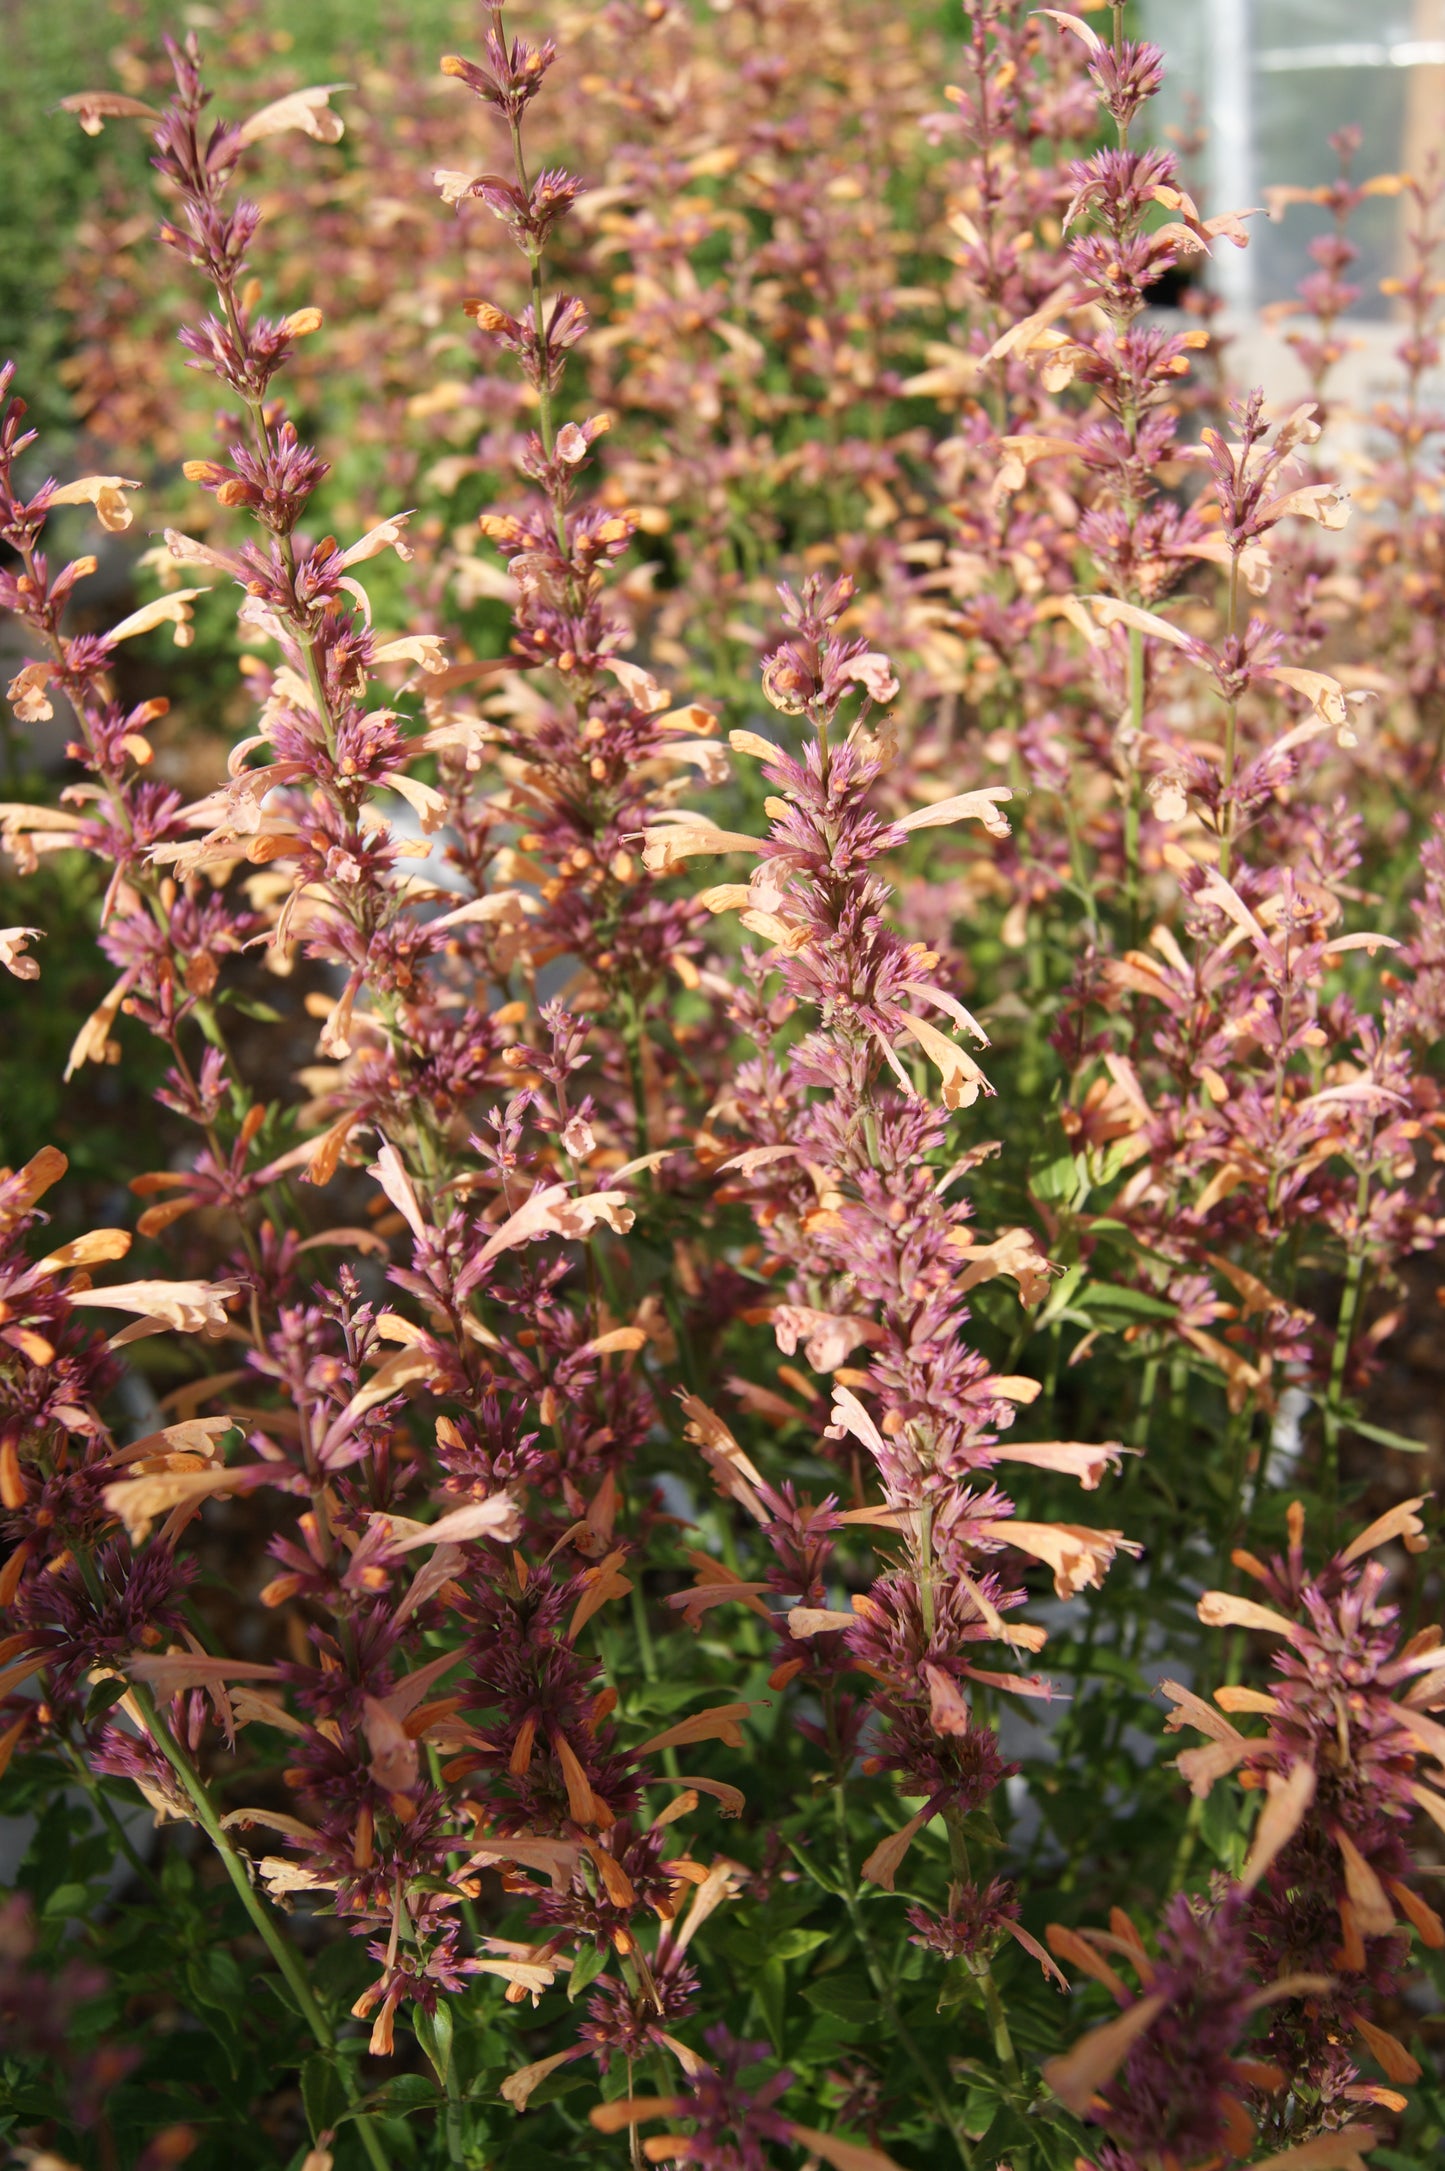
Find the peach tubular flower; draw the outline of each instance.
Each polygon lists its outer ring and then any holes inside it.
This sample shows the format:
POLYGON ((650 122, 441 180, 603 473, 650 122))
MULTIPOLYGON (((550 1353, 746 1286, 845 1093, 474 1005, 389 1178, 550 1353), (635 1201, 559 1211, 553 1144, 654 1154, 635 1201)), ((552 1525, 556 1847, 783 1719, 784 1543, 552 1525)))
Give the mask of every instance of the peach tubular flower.
POLYGON ((34 981, 40 977, 40 962, 25 954, 30 941, 43 939, 44 931, 37 927, 18 927, 0 928, 0 962, 15 978, 34 981))

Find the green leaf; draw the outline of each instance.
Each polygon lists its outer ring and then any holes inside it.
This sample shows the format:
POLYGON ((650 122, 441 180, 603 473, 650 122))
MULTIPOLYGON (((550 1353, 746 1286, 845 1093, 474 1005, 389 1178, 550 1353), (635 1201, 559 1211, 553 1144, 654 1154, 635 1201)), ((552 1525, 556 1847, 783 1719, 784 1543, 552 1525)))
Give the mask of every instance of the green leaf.
POLYGON ((1173 1318, 1176 1312, 1176 1306, 1149 1293, 1125 1286, 1094 1282, 1073 1299, 1076 1306, 1088 1312, 1114 1312, 1131 1317, 1173 1318))
POLYGON ((362 1987, 374 1972, 358 1940, 347 1938, 325 1946, 308 1962, 313 1988, 326 2003, 349 2008, 362 1987))
POLYGON ((803 1997, 820 2012, 849 2022, 863 2022, 873 2019, 880 2011, 878 1999, 870 1986, 840 1972, 804 1986, 803 1997))
POLYGON ((639 1687, 620 1708, 629 1719, 639 1720, 644 1716, 657 1715, 669 1715, 695 1701, 698 1695, 696 1682, 682 1683, 654 1683, 639 1687))
POLYGON ((1099 1171, 1097 1182, 1105 1185, 1134 1159, 1134 1138, 1122 1137, 1110 1143, 1097 1164, 1099 1171))
POLYGON ((95 1684, 86 1702, 84 1722, 87 1727, 97 1724, 107 1711, 125 1695, 130 1684, 124 1677, 103 1678, 95 1684))
POLYGON ((1235 1874, 1244 1866, 1245 1835, 1241 1825, 1240 1812, 1229 1789, 1216 1786, 1201 1805, 1200 1826, 1201 1836, 1215 1858, 1224 1868, 1235 1874))
POLYGON ((300 2082, 303 2105, 313 2141, 318 2140, 323 2132, 334 2129, 346 2109, 345 2088, 334 2062, 326 2054, 319 2052, 309 2057, 301 2067, 300 2082))
POLYGON ((569 2002, 573 2002, 608 1966, 611 1955, 606 1948, 600 1949, 592 1946, 585 1949, 575 1961, 568 1981, 567 1994, 569 2002))
POLYGON ((161 1888, 169 1900, 176 1901, 188 1898, 194 1890, 195 1878, 191 1865, 175 1853, 167 1853, 161 1864, 161 1888))
POLYGON ((450 2067, 454 2027, 452 2011, 448 1999, 440 1998, 433 2013, 429 2014, 419 2007, 414 2010, 412 2020, 415 2035, 436 2073, 439 2084, 445 2086, 450 2067))
POLYGON ((43 1913, 46 1918, 60 1918, 78 1915, 87 1912, 91 1903, 91 1893, 87 1886, 81 1883, 67 1882, 59 1885, 50 1893, 44 1904, 43 1913))
POLYGON ((980 2149, 987 2151, 988 2161, 997 2162, 1009 2153, 1029 2147, 1035 2136, 1035 2127, 1024 2120, 1012 2106, 1002 2102, 979 2142, 980 2149))
POLYGON ((779 2057, 783 2057, 786 2028, 787 1983, 785 1965, 781 1960, 769 1959, 755 1973, 752 1986, 775 2051, 779 2057))
POLYGON ((401 2074, 386 2084, 383 2101, 388 2112, 400 2112, 416 2108, 433 2106, 438 2100, 436 2085, 420 2073, 401 2074))
POLYGON ((1077 1189, 1080 1172, 1079 1165, 1071 1153, 1066 1153, 1030 1170, 1028 1181, 1030 1189, 1036 1198, 1051 1203, 1062 1203, 1073 1199, 1077 1189))
POLYGON ((787 1931, 779 1938, 773 1942, 769 1950, 769 1958, 784 1962, 806 1956, 827 1942, 831 1932, 795 1928, 787 1931))
POLYGON ((993 2076, 984 2074, 975 2060, 968 2060, 965 2066, 967 2086, 962 2109, 962 2121, 967 2132, 973 2135, 982 2134, 996 2117, 1001 2098, 998 2083, 993 2076))
POLYGON ((284 2020, 288 2026, 305 2017, 296 2001, 295 1993, 283 1975, 276 1971, 257 1975, 253 1987, 253 1995, 269 1999, 279 2008, 284 2020))
POLYGON ((235 1958, 223 1948, 213 1947, 189 1963, 187 1971, 196 1999, 238 2019, 247 2003, 246 1984, 235 1958))
POLYGON ((841 1897, 844 1889, 834 1876, 824 1871, 810 1855, 807 1849, 790 1840, 787 1842, 789 1851, 805 1874, 824 1891, 835 1897, 841 1897))
POLYGON ((186 1961, 184 1977, 188 2000, 226 2056, 233 2079, 238 2075, 240 2049, 239 2026, 247 2001, 246 1987, 235 1959, 221 1947, 211 1947, 186 1961))
POLYGON ((232 988, 220 990, 215 999, 218 1004, 229 1004, 244 1016, 263 1023, 282 1023, 281 1015, 274 1007, 256 998, 243 994, 232 988))
POLYGON ((949 1964, 941 1982, 936 2009, 941 2014, 965 2006, 976 2009, 982 2009, 983 1997, 978 1984, 960 1960, 949 1964))
POLYGON ((1040 1329, 1051 1324, 1066 1312, 1085 1276, 1086 1270, 1084 1263, 1077 1262, 1068 1268, 1060 1280, 1052 1286, 1046 1305, 1035 1321, 1035 1328, 1040 1329))
MULTIPOLYGON (((1369 1439, 1397 1450, 1417 1454, 1426 1452, 1426 1443, 1356 1418, 1345 1419, 1349 1429, 1369 1439)), ((1380 2154, 1376 2151, 1377 2160, 1380 2154)))

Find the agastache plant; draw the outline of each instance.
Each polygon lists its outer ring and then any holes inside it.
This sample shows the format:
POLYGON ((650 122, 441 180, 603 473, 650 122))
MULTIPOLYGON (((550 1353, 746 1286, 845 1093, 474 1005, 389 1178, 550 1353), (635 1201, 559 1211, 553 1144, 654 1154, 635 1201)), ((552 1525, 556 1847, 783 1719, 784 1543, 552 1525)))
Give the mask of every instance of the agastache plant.
POLYGON ((1363 2101, 1401 2108, 1399 2093, 1362 2078, 1355 2060, 1365 2053, 1393 2084, 1419 2080, 1420 2065, 1377 2016, 1380 2000, 1394 1991, 1410 1928, 1434 1950, 1445 1934, 1437 1913, 1410 1884, 1409 1830, 1418 1810, 1443 1829, 1441 1796, 1417 1775, 1421 1756, 1438 1758, 1445 1736, 1431 1715, 1442 1695, 1438 1629, 1430 1626, 1401 1644, 1397 1609, 1382 1598, 1389 1571, 1372 1554, 1394 1540, 1416 1550, 1424 1543, 1416 1499, 1391 1509, 1312 1575, 1304 1562, 1304 1509, 1291 1508, 1288 1552, 1267 1562, 1241 1551, 1235 1560, 1268 1601, 1209 1591, 1198 1602, 1205 1623, 1279 1637, 1269 1689, 1225 1685, 1214 1692, 1218 1713, 1181 1690, 1171 1726, 1195 1725, 1211 1737, 1203 1748, 1185 1751, 1179 1765, 1201 1798, 1226 1773, 1267 1794, 1266 1815, 1273 1809, 1275 1852, 1246 1918, 1252 1964, 1309 1979, 1272 2014, 1265 2049, 1292 2077, 1295 2098, 1272 2121, 1282 2136, 1331 2123, 1339 2106, 1363 2101), (1233 1714, 1263 1715, 1263 1737, 1235 1726, 1233 1714))
MULTIPOLYGON (((1023 1520, 991 1477, 997 1462, 1015 1460, 1097 1485, 1117 1448, 1008 1441, 1016 1403, 1032 1399, 1033 1381, 998 1377, 962 1339, 967 1289, 1005 1272, 1032 1294, 1047 1282, 1047 1264, 1018 1229, 983 1245, 972 1240, 967 1204, 946 1194, 968 1166, 939 1167, 949 1109, 975 1102, 986 1084, 980 1065, 926 1010, 980 1041, 984 1036, 962 1004, 929 976, 938 959, 897 937, 882 919, 888 893, 872 865, 918 830, 973 818, 1004 834, 999 788, 943 799, 887 824, 866 805, 885 763, 868 716, 898 690, 885 657, 840 630, 854 591, 848 579, 783 595, 790 638, 763 665, 764 690, 775 708, 807 718, 811 740, 798 760, 753 733, 733 733, 732 744, 778 787, 768 839, 754 841, 678 816, 647 849, 657 864, 745 849, 759 860, 749 883, 704 890, 710 911, 732 912, 770 947, 753 969, 774 968, 791 1000, 819 1020, 777 1065, 769 1048, 739 1073, 728 1111, 754 1141, 733 1157, 780 1269, 792 1271, 784 1302, 769 1309, 779 1347, 834 1378, 830 1440, 851 1450, 855 1491, 863 1493, 857 1449, 871 1462, 883 1498, 828 1521, 871 1524, 900 1534, 900 1557, 845 1611, 809 1603, 828 1554, 799 1563, 789 1634, 806 1645, 826 1636, 827 1656, 786 1658, 771 1677, 781 1687, 801 1672, 819 1687, 836 1783, 842 1875, 851 1882, 844 1780, 861 1745, 867 1772, 887 1770, 922 1807, 868 1852, 862 1877, 891 1890, 914 1835, 937 1814, 948 1830, 953 1881, 945 1920, 912 1913, 927 1945, 966 1961, 982 1985, 999 2054, 1015 2083, 1018 2068, 989 1962, 990 1945, 1006 1933, 1037 1952, 996 1880, 983 1896, 973 1883, 965 1827, 1008 1775, 993 1733, 969 1708, 978 1687, 1047 1697, 1044 1682, 977 1664, 983 1645, 1037 1651, 1045 1632, 1007 1619, 1025 1595, 1002 1580, 992 1561, 1008 1548, 1049 1564, 1060 1597, 1099 1583, 1123 1539, 1118 1531, 1023 1520), (940 1108, 904 1065, 915 1048, 939 1076, 940 1108), (840 1676, 855 1669, 874 1683, 866 1699, 842 1694, 840 1676), (856 694, 861 706, 845 735, 838 712, 856 694), (877 1394, 877 1419, 856 1390, 877 1394)), ((816 1514, 771 1494, 722 1426, 700 1409, 694 1429, 721 1486, 755 1513, 783 1565, 820 1526, 816 1514)), ((689 1611, 765 1587, 734 1589, 704 1565, 689 1611)), ((756 1035, 770 1020, 743 1013, 756 1035)))

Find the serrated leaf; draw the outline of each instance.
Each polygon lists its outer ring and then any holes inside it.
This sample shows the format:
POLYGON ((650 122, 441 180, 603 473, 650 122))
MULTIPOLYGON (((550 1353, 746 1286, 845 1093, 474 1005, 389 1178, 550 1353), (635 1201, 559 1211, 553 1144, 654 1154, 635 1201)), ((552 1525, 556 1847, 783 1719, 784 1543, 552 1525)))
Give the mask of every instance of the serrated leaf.
POLYGON ((334 2062, 323 2053, 318 2052, 308 2058, 301 2067, 300 2084, 303 2105, 313 2141, 318 2140, 323 2132, 334 2128, 346 2109, 345 2088, 334 2062))
POLYGON ((1072 1199, 1077 1191, 1080 1168, 1072 1153, 1066 1153, 1031 1169, 1028 1177, 1029 1187, 1036 1198, 1051 1203, 1062 1203, 1072 1199))
POLYGON ((950 1965, 945 1972, 939 1991, 936 2009, 940 2014, 966 2006, 976 2009, 982 2007, 982 1992, 961 1961, 950 1965))
POLYGON ((186 1962, 184 1977, 187 1999, 225 2055, 234 2079, 239 2071, 239 2046, 238 2021, 245 2002, 245 1989, 233 1958, 223 1950, 213 1947, 186 1962))

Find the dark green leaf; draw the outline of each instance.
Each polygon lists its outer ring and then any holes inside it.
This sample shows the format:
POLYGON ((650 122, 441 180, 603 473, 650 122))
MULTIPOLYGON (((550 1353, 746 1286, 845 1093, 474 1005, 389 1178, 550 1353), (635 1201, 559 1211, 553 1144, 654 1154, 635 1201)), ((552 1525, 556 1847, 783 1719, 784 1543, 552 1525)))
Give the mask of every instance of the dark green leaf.
POLYGON ((433 2013, 428 2014, 418 2006, 413 2013, 413 2026, 417 2039, 436 2073, 438 2082, 445 2085, 450 2067, 454 2026, 450 2005, 446 1998, 440 1998, 433 2013))
POLYGON ((575 2001, 579 1994, 597 1979, 608 1965, 611 1955, 606 1948, 599 1949, 589 1945, 577 1958, 568 1979, 567 1994, 569 2001, 575 2001))
POLYGON ((865 1979, 841 1971, 803 1986, 803 1997, 818 2010, 848 2021, 865 2021, 879 2015, 881 2010, 876 1994, 865 1979))
POLYGON ((826 1931, 794 1928, 788 1930, 771 1944, 770 1958, 780 1961, 788 1961, 804 1957, 826 1943, 831 1933, 826 1931))
POLYGON ((784 2054, 786 2027, 787 1982, 785 1965, 781 1960, 769 1959, 754 1974, 752 1986, 775 2050, 780 2058, 784 2054))
POLYGON ((385 2085, 383 2100, 388 2112, 407 2111, 436 2104, 439 2098, 436 2083, 421 2073, 397 2075, 385 2085))
POLYGON ((130 1684, 123 1676, 111 1676, 100 1680, 95 1683, 86 1702, 84 1722, 87 1727, 97 1724, 107 1711, 125 1695, 130 1684))
POLYGON ((324 2053, 318 2052, 307 2059, 301 2068, 300 2083, 303 2104, 313 2140, 317 2140, 323 2132, 333 2129, 344 2112, 347 2100, 344 2085, 334 2061, 324 2053))

